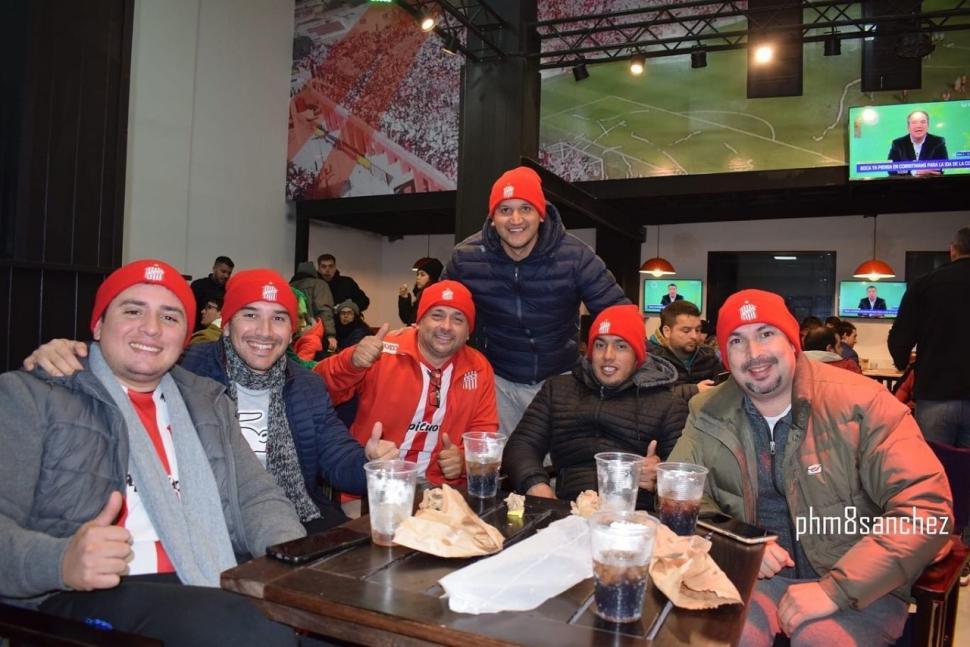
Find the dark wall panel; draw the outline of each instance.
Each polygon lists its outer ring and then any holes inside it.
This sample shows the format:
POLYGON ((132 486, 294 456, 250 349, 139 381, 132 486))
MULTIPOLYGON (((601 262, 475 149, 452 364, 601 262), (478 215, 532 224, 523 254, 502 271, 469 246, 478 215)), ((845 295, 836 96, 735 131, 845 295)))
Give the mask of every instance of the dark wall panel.
POLYGON ((80 3, 63 0, 38 0, 4 8, 0 33, 7 64, 2 68, 4 96, 13 100, 3 107, 0 140, 2 231, 0 251, 0 320, 6 332, 0 344, 3 369, 17 367, 24 356, 40 342, 53 337, 89 337, 87 323, 95 292, 104 275, 120 264, 122 243, 126 141, 133 0, 88 0, 80 3))

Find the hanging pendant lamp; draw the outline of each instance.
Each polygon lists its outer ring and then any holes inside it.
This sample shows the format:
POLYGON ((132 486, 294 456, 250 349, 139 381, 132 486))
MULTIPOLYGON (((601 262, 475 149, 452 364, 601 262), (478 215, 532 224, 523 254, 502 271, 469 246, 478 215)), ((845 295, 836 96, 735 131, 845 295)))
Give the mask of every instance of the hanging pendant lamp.
POLYGON ((658 224, 657 229, 657 249, 656 256, 644 262, 641 266, 639 272, 650 274, 658 278, 662 276, 677 274, 671 263, 660 255, 660 227, 658 224))
POLYGON ((872 257, 858 266, 853 275, 854 278, 865 279, 871 281, 895 277, 895 272, 889 264, 881 260, 876 257, 876 220, 877 216, 873 214, 873 248, 872 257))

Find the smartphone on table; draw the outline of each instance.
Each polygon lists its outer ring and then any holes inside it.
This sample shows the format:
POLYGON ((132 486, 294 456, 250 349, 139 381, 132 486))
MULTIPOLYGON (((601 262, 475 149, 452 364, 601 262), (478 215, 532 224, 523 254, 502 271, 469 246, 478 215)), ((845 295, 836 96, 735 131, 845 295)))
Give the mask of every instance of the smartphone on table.
POLYGON ((360 532, 343 527, 336 527, 321 533, 297 539, 267 547, 267 555, 293 565, 303 564, 321 557, 370 541, 370 534, 360 532))
POLYGON ((754 544, 766 542, 770 540, 777 539, 777 535, 772 533, 766 529, 746 523, 721 512, 710 512, 699 515, 697 522, 697 526, 732 538, 746 544, 754 544))

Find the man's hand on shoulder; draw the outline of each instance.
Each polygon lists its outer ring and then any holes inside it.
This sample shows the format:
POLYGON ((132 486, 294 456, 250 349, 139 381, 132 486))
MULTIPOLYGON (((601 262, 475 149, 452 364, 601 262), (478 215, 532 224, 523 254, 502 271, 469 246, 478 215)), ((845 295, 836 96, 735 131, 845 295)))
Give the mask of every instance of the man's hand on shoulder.
POLYGON ((698 392, 702 393, 708 390, 717 386, 714 380, 708 379, 709 380, 704 380, 697 383, 698 392))
POLYGON ((390 326, 386 323, 381 326, 376 335, 365 336, 355 347, 351 359, 352 365, 359 369, 363 369, 370 368, 373 364, 381 355, 383 348, 383 340, 390 326))
POLYGON ((28 371, 34 371, 38 366, 52 376, 57 377, 68 376, 84 369, 78 358, 87 357, 88 353, 87 343, 65 339, 54 339, 42 345, 31 353, 23 362, 23 368, 28 371))
POLYGON ((131 534, 127 529, 112 525, 122 508, 123 499, 121 494, 116 491, 111 493, 108 501, 102 510, 95 518, 81 526, 71 538, 65 550, 61 568, 62 578, 65 585, 75 590, 85 591, 111 588, 119 585, 121 576, 125 573, 132 555, 131 544, 131 534))
POLYGON ((838 606, 825 592, 817 581, 790 585, 779 603, 777 611, 780 627, 789 637, 803 623, 810 620, 826 617, 838 611, 838 606))

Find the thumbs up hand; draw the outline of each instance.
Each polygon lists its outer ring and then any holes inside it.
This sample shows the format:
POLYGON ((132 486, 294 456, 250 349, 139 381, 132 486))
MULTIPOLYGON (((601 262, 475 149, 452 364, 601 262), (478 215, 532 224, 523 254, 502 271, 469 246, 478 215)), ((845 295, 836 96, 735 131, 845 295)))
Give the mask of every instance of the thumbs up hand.
POLYGON ((79 590, 108 589, 118 585, 132 556, 130 532, 124 528, 112 525, 122 509, 123 499, 120 492, 113 491, 101 512, 93 519, 82 525, 71 538, 66 547, 61 567, 61 573, 64 584, 72 589, 79 590))
POLYGON ((455 445, 447 434, 442 431, 441 444, 441 449, 438 455, 438 463, 445 479, 452 480, 460 477, 464 467, 463 452, 462 448, 455 445))
POLYGON ((382 439, 382 422, 376 422, 372 430, 372 433, 365 446, 365 454, 368 460, 393 460, 399 457, 398 447, 393 443, 382 439))
POLYGON ((657 440, 652 440, 649 444, 642 465, 639 483, 639 487, 650 491, 654 491, 656 486, 656 465, 660 463, 661 459, 656 454, 657 440))
POLYGON ((383 340, 389 329, 389 325, 385 322, 375 335, 367 336, 362 339, 355 347, 351 360, 352 364, 359 369, 365 369, 370 367, 381 355, 383 348, 383 340))

